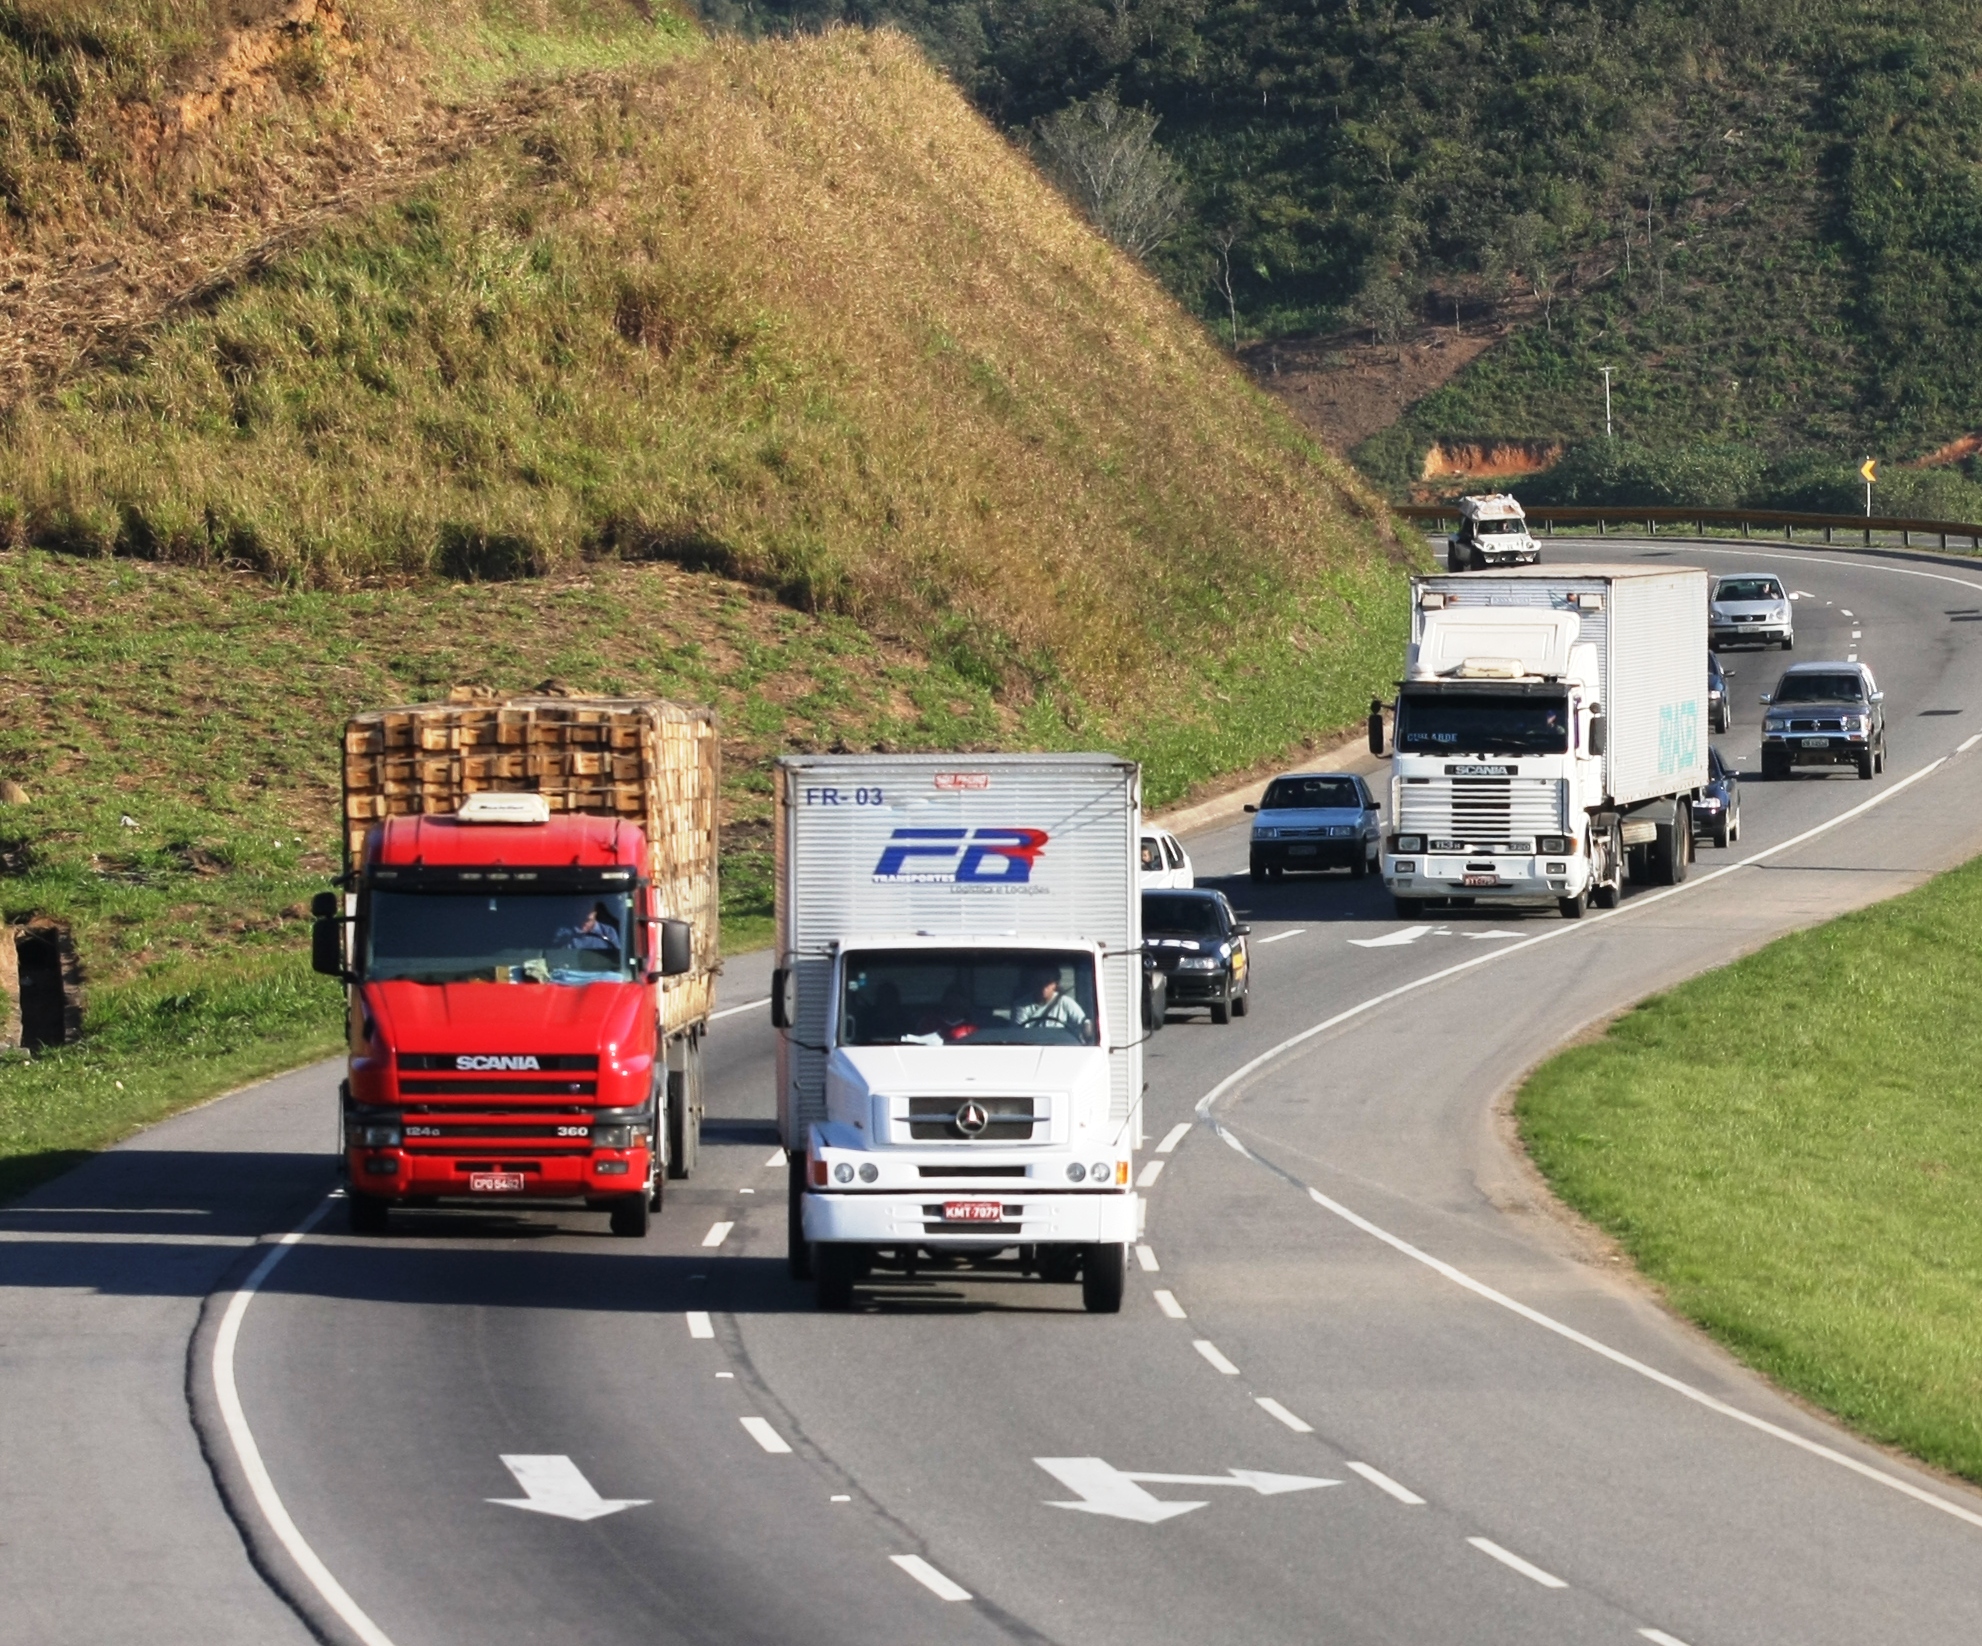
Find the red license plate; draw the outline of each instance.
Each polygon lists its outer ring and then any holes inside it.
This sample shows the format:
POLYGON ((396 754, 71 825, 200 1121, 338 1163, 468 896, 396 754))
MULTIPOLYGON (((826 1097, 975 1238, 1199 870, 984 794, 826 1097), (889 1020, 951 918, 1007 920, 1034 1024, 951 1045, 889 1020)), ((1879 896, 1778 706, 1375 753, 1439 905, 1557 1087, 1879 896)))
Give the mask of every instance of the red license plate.
POLYGON ((1466 874, 1463 878, 1463 884, 1468 887, 1486 887, 1497 886, 1500 882, 1497 874, 1466 874))
POLYGON ((472 1192, 522 1192, 526 1186, 524 1174, 503 1172, 479 1172, 469 1174, 469 1187, 472 1192))
POLYGON ((946 1222, 995 1222, 1003 1220, 1003 1204, 995 1201, 947 1201, 943 1207, 943 1217, 946 1222))

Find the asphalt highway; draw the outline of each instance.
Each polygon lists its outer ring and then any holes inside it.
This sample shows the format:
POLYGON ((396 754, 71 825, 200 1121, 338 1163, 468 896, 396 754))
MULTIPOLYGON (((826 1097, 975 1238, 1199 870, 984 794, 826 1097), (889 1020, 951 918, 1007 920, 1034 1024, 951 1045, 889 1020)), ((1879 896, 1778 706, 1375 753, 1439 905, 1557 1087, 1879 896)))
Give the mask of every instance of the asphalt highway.
MULTIPOLYGON (((345 1237, 334 1211, 284 1247, 270 1242, 325 1210, 336 1068, 302 1071, 163 1125, 0 1214, 0 1642, 78 1641, 659 1642, 1335 1642, 1974 1643, 1982 1634, 1982 1495, 1881 1453, 1779 1396, 1659 1306, 1552 1206, 1510 1144, 1500 1104, 1522 1071, 1592 1022, 1785 931, 1894 893, 1982 849, 1982 570, 1930 558, 1736 545, 1555 543, 1549 560, 1632 556, 1780 572, 1798 596, 1796 660, 1859 655, 1886 689, 1888 771, 1745 785, 1741 841, 1701 851, 1688 884, 1576 922, 1473 911, 1400 922, 1379 882, 1327 876, 1250 885, 1240 826, 1191 839, 1200 882, 1222 886, 1255 927, 1253 1012, 1227 1027, 1178 1018, 1153 1042, 1147 1116, 1148 1231, 1120 1317, 1085 1316, 1077 1289, 945 1270, 863 1288, 854 1313, 823 1316, 784 1274, 784 1167, 775 1160, 765 956, 731 962, 713 1037, 704 1159, 642 1243, 609 1238, 601 1215, 407 1214, 386 1240, 345 1237)), ((1791 658, 1730 652, 1737 716, 1722 751, 1754 773, 1762 692, 1791 658)))

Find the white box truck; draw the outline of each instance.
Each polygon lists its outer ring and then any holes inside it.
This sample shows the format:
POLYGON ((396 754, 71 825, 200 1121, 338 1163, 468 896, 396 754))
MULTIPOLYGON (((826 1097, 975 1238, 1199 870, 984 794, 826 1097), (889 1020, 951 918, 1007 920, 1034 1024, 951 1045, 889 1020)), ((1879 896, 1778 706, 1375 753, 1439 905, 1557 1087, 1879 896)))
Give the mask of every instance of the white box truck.
MULTIPOLYGON (((1684 878, 1693 848, 1692 801, 1707 778, 1707 576, 1699 568, 1567 565, 1413 578, 1411 640, 1394 710, 1390 811, 1382 864, 1400 918, 1417 917, 1429 902, 1556 904, 1567 918, 1617 903, 1627 870, 1634 881, 1671 884, 1684 878)), ((1371 706, 1372 752, 1382 753, 1381 706, 1371 706)))
POLYGON ((1142 1203, 1134 1188, 1133 1152, 1140 1142, 1144 1042, 1153 1020, 1142 952, 1138 874, 1139 770, 1114 755, 945 755, 785 756, 775 770, 776 958, 771 1007, 777 1031, 778 1133, 790 1156, 789 1247, 793 1275, 814 1280, 821 1308, 847 1308, 856 1282, 880 1266, 907 1272, 970 1261, 1080 1285, 1089 1311, 1120 1309, 1127 1247, 1140 1236, 1142 1203))

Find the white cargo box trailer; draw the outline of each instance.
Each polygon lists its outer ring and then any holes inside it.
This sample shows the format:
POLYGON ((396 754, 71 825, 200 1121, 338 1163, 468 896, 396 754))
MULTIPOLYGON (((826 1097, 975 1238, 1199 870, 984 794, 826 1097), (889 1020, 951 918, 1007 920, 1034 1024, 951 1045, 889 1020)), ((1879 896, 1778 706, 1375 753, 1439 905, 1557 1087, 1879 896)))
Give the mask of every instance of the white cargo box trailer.
POLYGON ((1707 780, 1707 575, 1696 567, 1553 565, 1413 578, 1411 643, 1397 701, 1391 821, 1384 870, 1401 912, 1416 913, 1424 900, 1459 895, 1477 901, 1556 901, 1567 915, 1617 900, 1627 863, 1634 879, 1682 879, 1691 851, 1691 798, 1707 780))
POLYGON ((936 1255, 1015 1264, 1049 1279, 1081 1280, 1089 1308, 1119 1308, 1126 1248, 1141 1232, 1132 1156, 1141 1139, 1142 1043, 1149 1031, 1138 883, 1139 771, 1114 755, 946 755, 786 756, 775 777, 777 1110, 780 1137, 789 1153, 792 1272, 817 1280, 823 1307, 845 1307, 854 1283, 878 1264, 913 1271, 936 1255))

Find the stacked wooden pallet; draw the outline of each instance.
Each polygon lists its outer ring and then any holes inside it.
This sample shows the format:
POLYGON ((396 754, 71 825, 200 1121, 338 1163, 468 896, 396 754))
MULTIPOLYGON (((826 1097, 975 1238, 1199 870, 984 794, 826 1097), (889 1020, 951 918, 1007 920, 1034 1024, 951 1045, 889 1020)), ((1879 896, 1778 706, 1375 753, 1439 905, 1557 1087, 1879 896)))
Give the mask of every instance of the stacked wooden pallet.
MULTIPOLYGON (((356 865, 368 831, 386 818, 453 814, 466 796, 479 792, 542 794, 556 812, 617 816, 642 824, 648 842, 650 871, 664 913, 695 925, 698 989, 686 978, 671 981, 669 996, 705 995, 717 958, 717 879, 720 746, 713 712, 646 698, 521 697, 502 699, 477 688, 456 688, 448 701, 366 711, 348 721, 344 742, 344 838, 347 866, 356 865)), ((670 1019, 691 1002, 671 998, 670 1019)))

